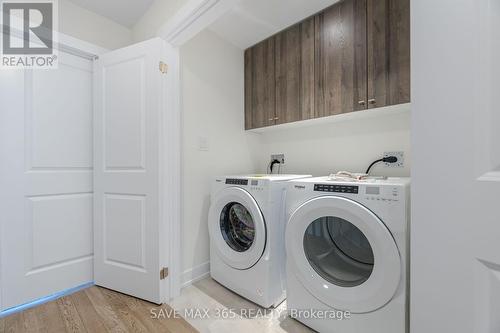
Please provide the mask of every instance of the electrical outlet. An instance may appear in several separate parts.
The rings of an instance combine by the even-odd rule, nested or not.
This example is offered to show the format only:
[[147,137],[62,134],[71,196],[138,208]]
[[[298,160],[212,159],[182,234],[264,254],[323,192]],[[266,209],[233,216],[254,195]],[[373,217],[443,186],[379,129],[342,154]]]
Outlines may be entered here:
[[399,168],[405,167],[404,166],[404,152],[400,151],[396,152],[385,152],[383,156],[385,159],[385,157],[394,156],[398,159],[396,163],[384,163],[386,167]]
[[275,154],[271,155],[271,162],[275,160],[281,161],[280,162],[281,165],[285,164],[285,155],[283,154]]

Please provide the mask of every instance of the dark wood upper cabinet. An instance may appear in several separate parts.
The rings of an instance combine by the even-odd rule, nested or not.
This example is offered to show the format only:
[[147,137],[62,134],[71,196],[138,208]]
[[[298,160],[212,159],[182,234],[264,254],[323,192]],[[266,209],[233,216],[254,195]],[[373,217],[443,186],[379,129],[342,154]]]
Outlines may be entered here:
[[245,129],[257,128],[276,124],[276,119],[275,109],[276,105],[275,88],[275,47],[274,38],[270,38],[245,51]]
[[343,0],[322,12],[315,17],[316,38],[316,101],[315,116],[320,117],[366,109],[367,91],[367,61],[366,38],[366,0]]
[[315,61],[314,45],[315,39],[314,18],[311,18],[291,27],[275,36],[276,71],[276,123],[278,124],[314,118],[314,108],[315,94],[314,87],[315,83],[314,79]]
[[410,102],[410,0],[367,0],[368,66],[368,107],[373,108]]
[[245,128],[250,129],[273,125],[410,102],[410,0],[340,0],[336,4],[309,18],[269,38],[245,51]]

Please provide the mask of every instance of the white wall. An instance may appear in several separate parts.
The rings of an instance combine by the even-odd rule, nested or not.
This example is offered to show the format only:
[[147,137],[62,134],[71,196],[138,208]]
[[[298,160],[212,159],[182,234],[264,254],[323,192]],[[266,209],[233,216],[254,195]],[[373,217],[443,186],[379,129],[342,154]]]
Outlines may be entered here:
[[182,6],[188,2],[188,0],[155,0],[148,10],[132,28],[132,38],[134,42],[138,42],[155,37],[158,30],[163,24],[169,21]]
[[[235,47],[208,31],[204,31],[180,48],[182,84],[183,124],[182,132],[183,140],[183,174],[182,178],[183,204],[182,241],[183,282],[190,280],[191,276],[207,270],[209,258],[209,241],[207,223],[211,182],[217,176],[231,174],[252,173],[256,168],[255,162],[257,159],[252,156],[255,136],[244,131],[244,72],[243,51]],[[209,151],[202,151],[198,149],[200,138],[207,138]]]
[[60,32],[85,41],[109,49],[115,49],[129,45],[132,41],[132,34],[131,30],[113,21],[81,7],[67,0],[59,0],[59,28]]
[[402,105],[397,107],[389,112],[376,110],[358,112],[349,116],[347,120],[301,128],[295,128],[283,130],[274,130],[259,135],[259,143],[257,151],[259,172],[265,172],[270,160],[270,154],[285,153],[285,167],[281,170],[287,173],[310,174],[317,176],[324,176],[340,171],[364,172],[371,162],[381,157],[385,151],[403,151],[405,155],[405,168],[388,168],[380,164],[372,168],[372,175],[397,176],[409,176],[411,161],[410,138],[410,118],[409,105]]

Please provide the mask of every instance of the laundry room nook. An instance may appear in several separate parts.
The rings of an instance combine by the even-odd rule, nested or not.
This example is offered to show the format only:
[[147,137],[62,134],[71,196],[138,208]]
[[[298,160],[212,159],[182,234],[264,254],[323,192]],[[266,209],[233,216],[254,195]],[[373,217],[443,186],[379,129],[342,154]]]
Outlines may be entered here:
[[0,0],[0,332],[102,332],[433,333],[495,333],[500,331],[500,252],[498,246],[500,209],[500,114],[496,96],[500,83],[500,0]]

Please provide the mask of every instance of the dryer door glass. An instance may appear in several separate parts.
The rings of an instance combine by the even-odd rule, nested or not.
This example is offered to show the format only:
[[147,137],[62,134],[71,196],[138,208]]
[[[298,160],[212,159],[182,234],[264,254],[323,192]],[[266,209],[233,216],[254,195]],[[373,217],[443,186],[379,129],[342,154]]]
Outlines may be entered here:
[[234,250],[238,252],[245,252],[252,246],[255,236],[255,225],[252,217],[250,213],[242,204],[235,202],[230,202],[222,210],[220,216],[220,228],[224,239],[229,246]]
[[303,244],[306,256],[313,269],[323,278],[333,284],[344,287],[354,287],[363,284],[370,276],[373,270],[374,260],[373,252],[369,242],[364,234],[355,226],[349,222],[341,218],[332,216],[326,216],[317,219],[310,224],[306,230],[303,241]]

